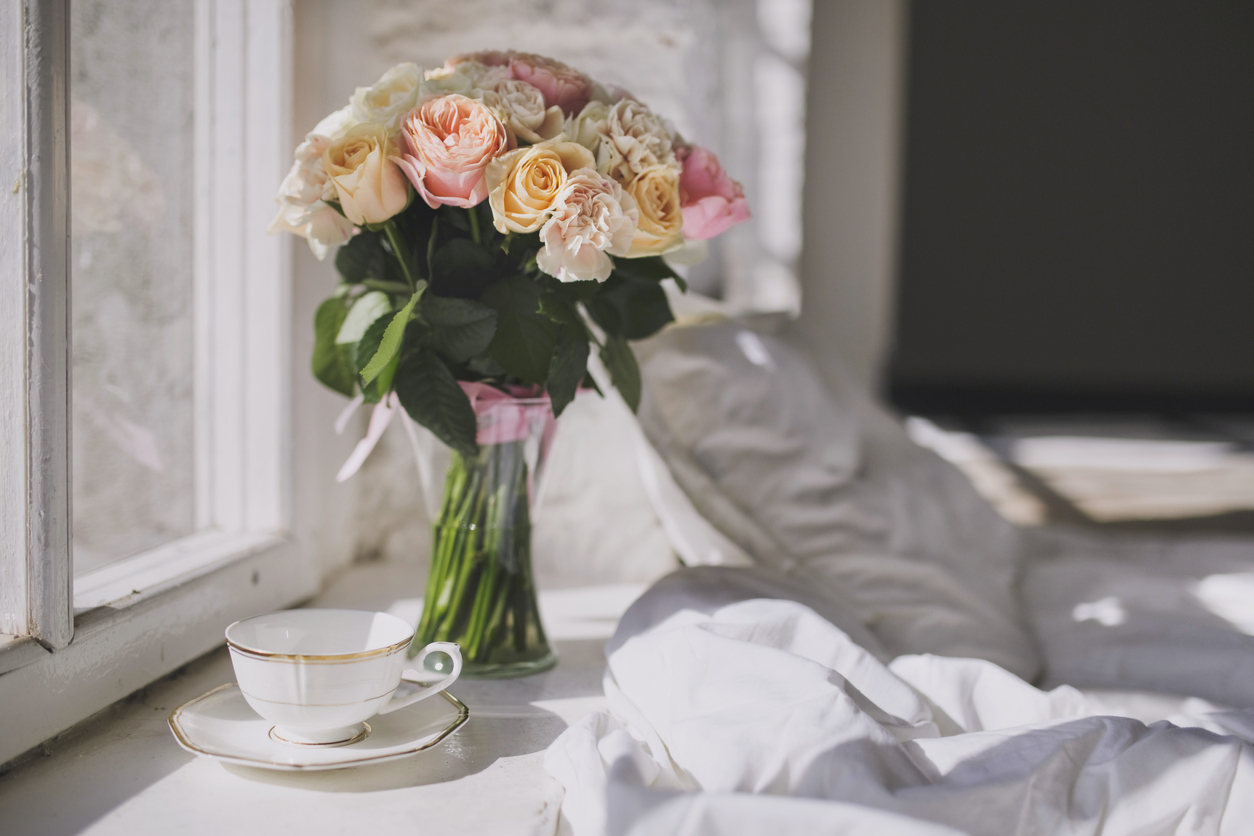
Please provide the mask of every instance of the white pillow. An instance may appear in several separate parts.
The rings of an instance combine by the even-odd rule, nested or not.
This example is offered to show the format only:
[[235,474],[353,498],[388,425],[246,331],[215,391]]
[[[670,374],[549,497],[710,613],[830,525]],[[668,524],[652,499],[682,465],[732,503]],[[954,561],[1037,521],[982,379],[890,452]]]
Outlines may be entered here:
[[1044,654],[1045,687],[1063,683],[1090,688],[1151,691],[1196,696],[1238,708],[1254,707],[1254,546],[1254,540],[1225,538],[1143,539],[1106,540],[1092,536],[1088,542],[1063,543],[1061,555],[1030,560],[1023,583],[1023,592]]
[[981,499],[961,473],[935,455],[911,443],[898,422],[852,387],[826,390],[802,355],[775,337],[759,334],[734,321],[670,328],[640,346],[645,392],[639,415],[644,431],[698,511],[760,564],[833,583],[847,597],[890,654],[923,653],[986,658],[1029,680],[1040,668],[1035,646],[1024,626],[1015,590],[1021,544],[1016,530]]

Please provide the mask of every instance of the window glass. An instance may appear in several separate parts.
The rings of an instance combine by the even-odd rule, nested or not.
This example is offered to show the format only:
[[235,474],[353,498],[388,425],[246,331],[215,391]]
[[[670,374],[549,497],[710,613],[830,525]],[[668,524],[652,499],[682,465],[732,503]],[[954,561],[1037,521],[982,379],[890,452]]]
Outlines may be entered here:
[[72,225],[73,523],[75,576],[188,534],[194,530],[193,381],[193,3],[187,0],[77,0],[71,4],[71,187]]

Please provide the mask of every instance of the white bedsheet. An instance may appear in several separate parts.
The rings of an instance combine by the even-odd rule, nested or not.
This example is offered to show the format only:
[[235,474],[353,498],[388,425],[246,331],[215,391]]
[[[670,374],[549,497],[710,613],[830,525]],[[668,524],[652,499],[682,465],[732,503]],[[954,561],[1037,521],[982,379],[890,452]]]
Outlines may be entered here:
[[790,600],[750,599],[715,606],[677,605],[661,621],[623,619],[630,632],[612,641],[605,687],[612,714],[592,714],[566,731],[546,752],[545,768],[566,787],[562,826],[575,836],[607,834],[896,834],[1061,834],[1250,833],[1254,819],[1254,711],[1220,711],[1200,700],[1140,699],[1129,717],[1101,716],[1122,702],[1114,695],[1092,697],[1065,686],[1043,693],[988,661],[905,655],[885,665],[808,607]]

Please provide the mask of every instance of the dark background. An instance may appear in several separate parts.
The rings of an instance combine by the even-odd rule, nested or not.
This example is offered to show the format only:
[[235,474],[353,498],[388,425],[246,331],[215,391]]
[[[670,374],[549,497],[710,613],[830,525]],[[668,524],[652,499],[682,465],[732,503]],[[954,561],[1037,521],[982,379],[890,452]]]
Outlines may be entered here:
[[888,380],[891,401],[909,411],[963,413],[1057,410],[1254,411],[1254,2],[1080,1],[925,0],[911,5],[903,230],[895,345]]

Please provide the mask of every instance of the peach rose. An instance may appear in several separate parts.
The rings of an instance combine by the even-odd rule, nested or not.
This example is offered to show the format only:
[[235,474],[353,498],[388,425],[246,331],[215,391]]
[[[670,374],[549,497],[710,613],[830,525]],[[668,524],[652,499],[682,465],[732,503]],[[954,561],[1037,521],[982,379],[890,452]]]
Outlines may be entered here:
[[502,233],[513,231],[523,233],[533,232],[544,224],[571,172],[581,168],[593,168],[595,162],[590,152],[578,143],[549,141],[509,152],[493,160],[488,166],[485,174],[495,226]]
[[637,211],[634,201],[617,182],[587,167],[571,173],[556,200],[550,217],[539,233],[545,247],[537,254],[537,264],[540,269],[564,282],[592,280],[605,281],[612,272],[613,264],[608,254],[624,256],[630,249],[635,231]]
[[428,205],[435,208],[442,204],[464,207],[477,206],[487,195],[488,189],[484,179],[485,169],[492,160],[513,147],[512,139],[499,119],[483,104],[460,94],[451,94],[426,100],[401,121],[401,155],[395,160]]
[[678,156],[683,167],[680,179],[680,199],[683,217],[683,235],[690,240],[702,240],[715,237],[730,227],[748,219],[750,215],[741,185],[732,179],[721,166],[716,156],[707,149],[696,146],[690,146],[680,150]]
[[680,203],[678,172],[669,166],[659,164],[643,170],[625,189],[637,205],[639,214],[637,228],[628,257],[635,257],[659,255],[678,248],[683,244],[682,230],[684,221]]
[[409,199],[409,189],[401,170],[390,160],[396,148],[390,143],[385,126],[375,123],[365,123],[353,127],[324,150],[321,163],[335,188],[337,198],[346,217],[356,225],[380,223],[389,219],[405,208]]

